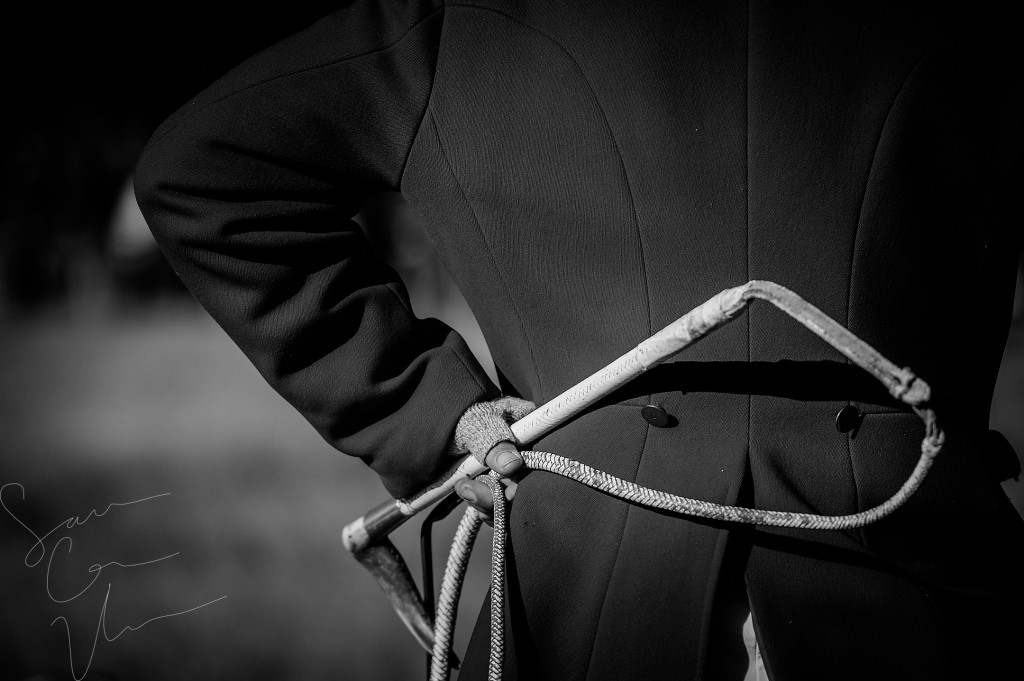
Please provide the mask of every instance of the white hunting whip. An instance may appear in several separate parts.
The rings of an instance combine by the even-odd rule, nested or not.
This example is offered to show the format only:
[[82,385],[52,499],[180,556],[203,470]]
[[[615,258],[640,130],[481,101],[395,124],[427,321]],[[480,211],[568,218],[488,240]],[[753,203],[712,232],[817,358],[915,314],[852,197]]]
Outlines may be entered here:
[[[638,504],[675,513],[730,522],[821,530],[837,530],[861,527],[885,517],[901,506],[920,486],[945,440],[934,411],[930,407],[931,388],[908,368],[900,368],[834,320],[790,290],[772,282],[754,280],[712,297],[599,371],[510,425],[519,450],[570,420],[602,398],[738,316],[755,298],[771,302],[880,381],[893,397],[910,406],[926,425],[919,460],[909,477],[887,501],[859,513],[837,516],[754,509],[716,504],[651,490],[549,452],[519,451],[527,469],[543,470],[570,478],[598,490]],[[451,493],[457,480],[478,476],[488,468],[470,455],[442,480],[409,499],[388,501],[343,528],[344,545],[372,572],[413,634],[432,654],[430,679],[436,681],[447,679],[449,670],[448,654],[457,603],[471,547],[484,516],[470,507],[459,524],[445,571],[433,628],[403,560],[386,536],[411,516]],[[503,489],[495,472],[484,477],[494,496],[494,537],[492,556],[490,681],[500,681],[502,672],[505,514]]]

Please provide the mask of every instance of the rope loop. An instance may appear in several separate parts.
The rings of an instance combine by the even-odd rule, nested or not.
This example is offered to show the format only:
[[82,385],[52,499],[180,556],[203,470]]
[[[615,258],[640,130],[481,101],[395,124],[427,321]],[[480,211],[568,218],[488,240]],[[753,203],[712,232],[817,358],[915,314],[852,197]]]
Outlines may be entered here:
[[[912,473],[891,497],[877,506],[857,513],[837,516],[750,508],[718,504],[651,489],[593,468],[583,463],[547,452],[528,450],[520,452],[528,469],[545,471],[574,480],[591,488],[636,504],[677,514],[729,522],[777,527],[792,527],[813,530],[841,530],[857,528],[876,522],[898,509],[918,490],[945,441],[945,435],[932,408],[913,408],[925,425],[925,434],[921,443],[921,454]],[[435,636],[430,681],[446,681],[448,677],[448,653],[457,602],[472,546],[484,516],[471,506],[457,529],[439,595],[435,627]],[[504,490],[496,471],[481,477],[491,490],[494,502],[491,578],[491,646],[488,671],[488,681],[501,681],[504,645],[504,621],[503,617],[505,572],[506,510]]]

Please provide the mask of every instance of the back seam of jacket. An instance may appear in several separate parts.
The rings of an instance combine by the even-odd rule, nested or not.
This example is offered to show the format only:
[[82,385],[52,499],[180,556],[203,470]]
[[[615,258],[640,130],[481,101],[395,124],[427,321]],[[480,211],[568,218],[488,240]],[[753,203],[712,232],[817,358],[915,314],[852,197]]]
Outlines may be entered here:
[[[750,232],[750,103],[751,41],[751,1],[747,0],[746,4],[744,78],[744,202],[746,263],[745,280],[749,282],[752,278],[751,265]],[[753,395],[747,394],[747,432],[746,463],[738,486],[742,486],[745,476],[750,475],[751,495],[750,506],[757,506],[753,501],[754,490],[753,477]],[[705,675],[707,660],[708,638],[703,635],[710,627],[713,613],[709,611],[714,607],[714,600],[710,599],[710,609],[706,604],[705,620],[702,624],[702,638],[705,644],[699,654],[698,674]],[[745,314],[746,336],[746,359],[749,364],[752,360],[751,332],[752,322],[752,309]],[[749,595],[749,585],[744,576],[744,585],[747,592],[747,606],[749,617],[753,618],[753,602]],[[721,548],[723,560],[728,542],[733,535],[725,532],[721,540],[725,545]],[[717,592],[719,574],[713,578]],[[712,581],[709,577],[709,587]]]
[[[744,67],[744,105],[744,209],[745,231],[745,281],[751,281],[750,232],[750,99],[750,37],[751,9],[749,0],[746,9],[746,37]],[[752,396],[748,394],[747,399],[747,453],[748,461],[751,454],[752,434],[751,422],[752,414]],[[751,363],[751,311],[745,314],[746,338],[746,361]]]
[[489,260],[502,285],[502,290],[506,297],[518,323],[522,335],[529,351],[531,366],[536,379],[539,393],[544,394],[544,389],[534,350],[529,337],[523,317],[511,294],[511,289],[502,272],[481,226],[479,217],[462,184],[458,177],[446,151],[444,141],[436,117],[430,114],[429,119],[438,143],[440,153],[473,217],[474,223],[484,245]]

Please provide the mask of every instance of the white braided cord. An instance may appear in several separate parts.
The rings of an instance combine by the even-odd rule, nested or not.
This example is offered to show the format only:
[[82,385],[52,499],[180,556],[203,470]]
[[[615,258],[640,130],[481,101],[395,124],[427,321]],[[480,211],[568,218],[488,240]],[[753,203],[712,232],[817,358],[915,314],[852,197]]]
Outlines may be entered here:
[[448,558],[436,607],[434,630],[434,641],[431,658],[430,681],[446,681],[449,677],[449,664],[448,653],[451,648],[452,636],[459,598],[472,547],[484,519],[483,514],[473,507],[469,507],[457,527]]
[[[855,514],[833,516],[817,514],[756,509],[718,504],[653,490],[619,478],[576,461],[547,452],[529,450],[520,452],[527,468],[546,471],[577,481],[594,489],[634,503],[679,514],[736,523],[818,530],[842,530],[862,527],[889,515],[905,503],[920,486],[944,443],[945,437],[933,410],[914,408],[925,424],[925,435],[921,443],[921,454],[910,476],[890,498],[877,506]],[[506,529],[505,496],[496,473],[481,477],[490,487],[494,501],[494,536],[492,548],[491,595],[491,647],[488,672],[488,681],[501,681],[504,644],[503,638],[504,628],[503,614]],[[451,576],[459,584],[449,584],[449,571],[446,567],[435,626],[434,667],[432,666],[431,681],[447,680],[447,654],[455,606],[448,606],[446,616],[442,619],[440,603],[451,593],[457,599],[475,531],[470,537],[461,537],[457,531],[449,561],[449,567],[457,553],[462,561],[461,570]],[[460,531],[471,515],[477,517],[475,528],[479,529],[480,513],[470,506],[459,527]],[[443,676],[437,675],[439,649],[443,654]]]
[[505,575],[506,511],[504,488],[496,472],[492,471],[482,478],[491,490],[494,501],[490,602],[490,616],[491,638],[488,672],[488,681],[502,681],[504,646],[504,597]]
[[943,444],[944,436],[931,410],[924,410],[923,416],[926,422],[926,434],[921,444],[921,454],[913,471],[897,492],[884,502],[872,508],[853,514],[838,516],[748,508],[725,505],[680,496],[644,487],[593,468],[582,463],[546,452],[532,451],[519,452],[528,468],[550,472],[572,479],[589,487],[638,504],[679,514],[736,523],[821,530],[840,530],[856,528],[872,523],[888,515],[901,506],[920,486]]

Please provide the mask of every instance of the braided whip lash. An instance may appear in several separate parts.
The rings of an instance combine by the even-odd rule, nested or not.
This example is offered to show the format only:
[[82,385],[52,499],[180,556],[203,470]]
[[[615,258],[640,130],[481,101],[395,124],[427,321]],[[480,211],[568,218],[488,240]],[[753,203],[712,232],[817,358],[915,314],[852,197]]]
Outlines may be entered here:
[[[737,523],[819,530],[844,530],[868,525],[896,511],[919,488],[946,439],[934,411],[928,406],[932,392],[928,384],[905,368],[899,368],[858,337],[788,289],[772,282],[752,281],[740,287],[728,289],[646,341],[604,370],[622,380],[636,376],[677,353],[684,347],[736,317],[754,298],[773,303],[884,384],[893,396],[910,406],[926,425],[919,460],[909,477],[888,500],[870,509],[854,514],[836,516],[747,508],[717,504],[653,490],[616,477],[576,461],[545,452],[521,451],[527,469],[543,470],[572,479],[595,489],[639,505],[684,515]],[[484,516],[470,507],[459,526],[444,575],[435,622],[430,681],[442,681],[448,678],[448,654],[457,603],[471,548]],[[498,681],[502,678],[505,522],[505,496],[496,473],[484,477],[494,496],[494,541],[492,549],[490,681]],[[598,373],[512,426],[521,447],[527,421],[538,430],[553,428],[567,419],[562,414],[568,404],[591,404],[611,390],[612,381]]]

